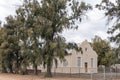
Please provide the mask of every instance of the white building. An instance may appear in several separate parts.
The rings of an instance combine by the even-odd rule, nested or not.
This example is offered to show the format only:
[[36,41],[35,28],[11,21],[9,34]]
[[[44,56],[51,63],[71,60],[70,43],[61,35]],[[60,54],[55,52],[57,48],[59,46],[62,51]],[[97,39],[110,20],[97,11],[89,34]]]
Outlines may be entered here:
[[[82,53],[80,52],[78,52],[74,50],[70,51],[72,52],[70,55],[66,56],[64,60],[62,62],[58,60],[58,66],[56,69],[54,65],[53,64],[52,72],[61,73],[95,73],[99,72],[97,70],[97,59],[98,55],[96,53],[92,48],[88,41],[86,40],[84,41],[80,44],[80,46],[82,49]],[[42,72],[45,72],[46,70],[47,69],[40,68]]]

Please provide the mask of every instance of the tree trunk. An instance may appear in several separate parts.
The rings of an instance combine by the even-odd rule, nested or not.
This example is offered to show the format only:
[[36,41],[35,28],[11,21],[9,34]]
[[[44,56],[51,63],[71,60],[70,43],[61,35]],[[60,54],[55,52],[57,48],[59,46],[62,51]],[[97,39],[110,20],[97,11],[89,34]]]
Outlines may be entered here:
[[2,73],[7,73],[7,72],[4,62],[2,60]]
[[18,59],[15,64],[15,70],[14,68],[15,74],[17,74],[19,73],[19,68]]
[[47,64],[47,71],[45,77],[52,77],[51,69],[51,65],[50,60]]
[[10,63],[9,67],[10,73],[13,73],[12,65]]
[[38,75],[37,66],[38,65],[34,65],[34,75]]
[[27,69],[27,68],[26,64],[23,64],[21,70],[21,74],[24,75],[28,74]]
[[28,74],[27,70],[27,66],[25,66],[24,74],[26,74],[24,75]]
[[16,74],[18,74],[19,68],[19,61],[18,57],[19,59],[18,53],[17,51],[16,56],[17,56],[16,67]]

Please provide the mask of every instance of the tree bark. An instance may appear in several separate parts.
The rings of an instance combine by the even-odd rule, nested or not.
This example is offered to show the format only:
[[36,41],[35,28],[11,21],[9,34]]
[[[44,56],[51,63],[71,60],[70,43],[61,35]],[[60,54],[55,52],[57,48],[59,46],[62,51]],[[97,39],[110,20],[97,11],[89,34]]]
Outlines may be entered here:
[[5,68],[4,61],[2,61],[2,73],[7,73],[6,66]]
[[9,67],[10,73],[13,73],[12,65],[10,63]]
[[37,65],[34,65],[34,75],[38,75]]
[[52,77],[51,69],[51,65],[50,60],[48,64],[47,62],[47,71],[45,77]]
[[16,56],[16,63],[15,74],[18,74],[19,70],[19,66],[21,66],[19,64],[18,53],[17,51]]
[[25,75],[28,74],[27,70],[27,66],[25,66],[25,70],[24,73]]
[[24,63],[21,69],[21,74],[24,75],[28,74],[27,69],[27,67]]

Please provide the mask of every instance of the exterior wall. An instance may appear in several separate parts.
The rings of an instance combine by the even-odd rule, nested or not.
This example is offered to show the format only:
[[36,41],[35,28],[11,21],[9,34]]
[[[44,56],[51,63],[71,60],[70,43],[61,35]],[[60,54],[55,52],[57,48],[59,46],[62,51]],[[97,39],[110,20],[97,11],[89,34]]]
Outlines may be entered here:
[[[86,73],[92,73],[90,72],[97,73],[97,57],[98,57],[96,53],[92,48],[88,42],[87,41],[86,39],[81,45],[80,45],[83,51],[82,60],[83,60],[82,63],[83,61],[82,66],[84,70],[85,66],[85,62],[87,62],[88,66],[88,72]],[[91,67],[91,58],[93,58],[93,67]],[[85,48],[87,48],[87,51],[85,51]],[[85,73],[85,69],[83,72]]]
[[[97,57],[98,57],[96,53],[92,48],[88,42],[87,41],[86,39],[80,46],[82,48],[82,52],[84,53],[78,52],[77,52],[74,50],[73,50],[71,55],[66,56],[65,58],[68,64],[65,66],[63,66],[63,61],[62,63],[59,59],[58,62],[58,66],[56,69],[54,64],[53,66],[52,71],[53,72],[60,73],[97,73],[97,69],[98,71],[97,66]],[[81,66],[78,67],[77,64],[79,63],[77,61],[78,57],[81,57]],[[38,68],[42,70],[42,72],[44,72],[47,70],[41,67]],[[91,58],[93,58],[93,66],[91,66]],[[86,69],[85,67],[85,63],[87,63],[87,67]],[[86,49],[87,47],[87,51]],[[87,68],[87,72],[86,71]]]

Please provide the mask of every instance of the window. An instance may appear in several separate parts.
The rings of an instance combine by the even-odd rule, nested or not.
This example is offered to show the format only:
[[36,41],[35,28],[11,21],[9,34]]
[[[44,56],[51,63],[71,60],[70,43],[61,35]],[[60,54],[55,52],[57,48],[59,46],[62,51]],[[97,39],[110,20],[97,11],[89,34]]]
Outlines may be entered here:
[[65,58],[63,61],[63,65],[65,68],[68,64],[68,62]]
[[91,68],[93,68],[93,58],[91,58]]
[[81,67],[81,57],[78,57],[77,60],[77,66],[80,67]]
[[85,48],[85,51],[87,51],[87,48]]

